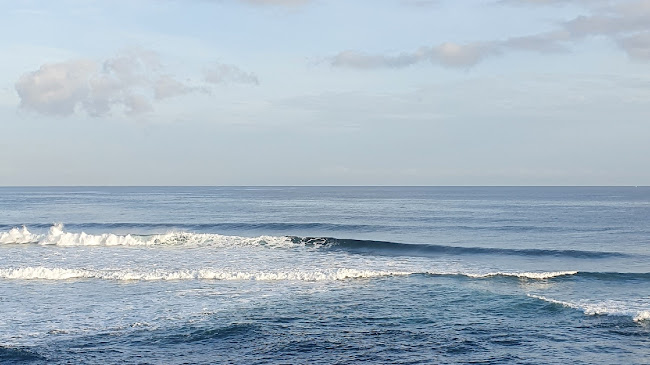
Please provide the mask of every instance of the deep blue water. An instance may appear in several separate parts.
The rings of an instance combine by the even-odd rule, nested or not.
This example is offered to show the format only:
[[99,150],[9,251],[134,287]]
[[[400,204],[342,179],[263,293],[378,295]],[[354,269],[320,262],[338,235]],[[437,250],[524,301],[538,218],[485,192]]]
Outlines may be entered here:
[[650,187],[62,187],[0,187],[0,363],[67,364],[301,363],[320,364],[383,363],[650,364]]

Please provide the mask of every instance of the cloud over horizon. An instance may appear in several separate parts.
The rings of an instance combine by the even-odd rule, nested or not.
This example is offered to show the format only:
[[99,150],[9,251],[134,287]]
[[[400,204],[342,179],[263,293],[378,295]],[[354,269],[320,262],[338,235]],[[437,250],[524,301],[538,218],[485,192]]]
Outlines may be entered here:
[[[15,89],[20,99],[20,108],[46,115],[59,116],[67,116],[81,112],[93,117],[103,117],[115,114],[121,114],[129,116],[138,115],[153,111],[155,103],[162,100],[192,93],[209,93],[208,85],[192,85],[191,81],[181,81],[167,71],[160,61],[160,57],[156,52],[140,49],[134,49],[120,53],[116,56],[99,62],[88,59],[75,59],[57,63],[44,64],[37,70],[23,74],[15,84]],[[225,82],[259,84],[258,78],[254,74],[245,72],[232,65],[221,65],[220,73],[211,76],[204,81],[212,85]]]

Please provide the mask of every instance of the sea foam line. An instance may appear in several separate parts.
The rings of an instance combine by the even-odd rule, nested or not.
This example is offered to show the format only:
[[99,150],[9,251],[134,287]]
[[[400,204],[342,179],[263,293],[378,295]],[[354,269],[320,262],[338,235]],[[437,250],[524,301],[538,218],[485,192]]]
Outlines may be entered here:
[[207,246],[225,247],[248,246],[291,247],[302,245],[286,237],[267,236],[251,237],[229,236],[215,234],[208,234],[181,232],[174,232],[149,236],[128,235],[118,235],[110,233],[95,235],[82,232],[78,233],[65,232],[61,223],[51,226],[47,234],[41,235],[31,233],[26,227],[14,228],[7,232],[0,232],[0,244],[30,244],[65,246],[145,246],[168,245]]
[[473,278],[479,278],[502,277],[515,277],[525,279],[534,279],[539,280],[548,279],[556,277],[566,276],[570,276],[578,274],[578,271],[555,271],[551,272],[495,272],[480,274],[464,274],[467,276]]
[[650,310],[638,308],[630,308],[628,302],[613,300],[605,301],[597,303],[589,303],[585,301],[573,302],[563,301],[545,297],[540,295],[528,294],[526,296],[557,305],[582,311],[585,315],[594,316],[602,315],[615,316],[626,316],[631,317],[636,322],[646,321],[650,320]]

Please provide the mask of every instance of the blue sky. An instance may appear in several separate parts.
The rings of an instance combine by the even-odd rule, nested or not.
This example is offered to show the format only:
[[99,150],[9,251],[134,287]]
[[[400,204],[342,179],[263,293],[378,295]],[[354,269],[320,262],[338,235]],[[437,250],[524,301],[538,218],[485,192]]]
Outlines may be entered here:
[[650,185],[650,0],[377,0],[373,1],[275,0],[175,0],[101,1],[61,0],[0,2],[0,48],[3,59],[0,77],[0,185]]

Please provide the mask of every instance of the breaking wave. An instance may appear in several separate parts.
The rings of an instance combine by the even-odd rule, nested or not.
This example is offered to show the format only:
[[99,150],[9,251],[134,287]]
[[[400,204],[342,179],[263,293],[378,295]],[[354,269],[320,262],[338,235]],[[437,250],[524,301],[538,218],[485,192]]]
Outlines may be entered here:
[[650,321],[650,309],[646,308],[641,308],[642,305],[634,306],[634,303],[620,301],[618,300],[609,300],[595,303],[586,301],[576,301],[574,302],[558,300],[538,295],[528,294],[529,297],[537,299],[557,305],[582,311],[585,315],[594,316],[604,315],[611,316],[624,316],[631,317],[635,322]]
[[64,232],[62,223],[51,226],[47,234],[40,235],[31,233],[26,227],[18,228],[13,228],[9,231],[0,233],[0,244],[32,244],[66,246],[144,246],[167,245],[206,246],[221,246],[226,247],[264,245],[282,247],[297,245],[287,237],[264,236],[256,237],[224,236],[226,235],[182,232],[173,232],[162,234],[142,236],[138,235],[119,235],[108,233],[96,235],[91,234]]
[[506,277],[513,277],[525,279],[536,279],[540,280],[547,279],[564,276],[572,276],[578,274],[578,271],[556,271],[554,272],[516,272],[512,273],[508,272],[498,272],[482,274],[465,274],[466,276],[474,278]]
[[10,268],[0,269],[0,279],[27,280],[56,280],[93,279],[131,281],[188,280],[251,280],[274,281],[332,281],[350,279],[416,275],[439,276],[463,276],[474,279],[497,277],[542,280],[563,276],[569,276],[578,273],[574,271],[556,272],[511,272],[486,273],[454,272],[437,272],[425,271],[421,272],[380,270],[345,268],[331,269],[301,269],[277,271],[230,271],[211,268],[197,269],[165,270],[159,269],[147,271],[135,269],[96,269],[74,268],[51,268],[38,266],[36,267]]
[[111,233],[95,234],[65,232],[62,224],[51,225],[47,234],[36,234],[29,231],[27,227],[13,228],[5,232],[0,232],[0,244],[31,244],[61,246],[178,246],[201,247],[205,246],[220,247],[261,246],[272,248],[306,247],[327,250],[343,250],[351,253],[414,256],[463,255],[505,255],[533,257],[546,256],[592,259],[614,257],[624,257],[630,255],[614,252],[571,250],[470,247],[427,244],[413,244],[371,240],[344,239],[325,237],[274,236],[267,235],[255,237],[232,236],[210,233],[172,232],[161,234],[144,235],[128,234],[123,235]]
[[247,280],[270,281],[334,281],[339,280],[411,275],[411,272],[362,270],[352,269],[308,270],[273,271],[250,271],[229,271],[210,269],[188,270],[154,270],[150,271],[130,270],[83,269],[63,268],[31,267],[24,268],[0,269],[0,278],[7,279],[36,280],[100,279],[105,280],[132,281],[196,280]]

